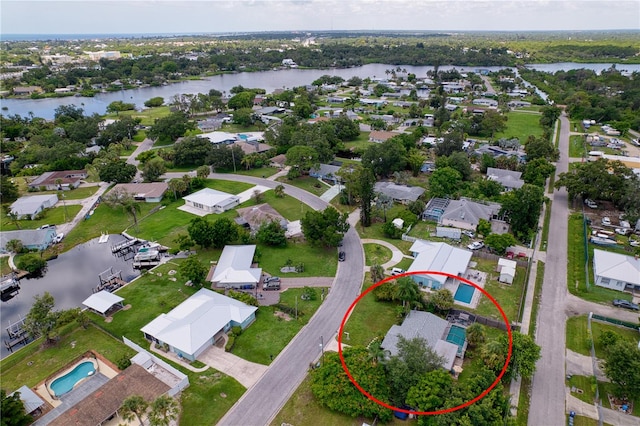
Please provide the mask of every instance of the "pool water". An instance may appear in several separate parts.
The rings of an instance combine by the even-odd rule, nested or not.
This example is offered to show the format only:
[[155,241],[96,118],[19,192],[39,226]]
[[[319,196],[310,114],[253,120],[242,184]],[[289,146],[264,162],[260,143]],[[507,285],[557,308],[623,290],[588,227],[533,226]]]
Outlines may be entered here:
[[83,379],[94,374],[96,370],[95,370],[93,362],[87,361],[78,365],[70,372],[56,379],[51,383],[50,387],[56,397],[71,391],[78,382]]
[[465,303],[470,303],[472,299],[474,292],[474,287],[466,284],[460,284],[454,296],[454,300]]
[[458,354],[460,354],[464,347],[464,343],[466,339],[466,329],[455,325],[452,325],[447,336],[445,340],[458,346]]

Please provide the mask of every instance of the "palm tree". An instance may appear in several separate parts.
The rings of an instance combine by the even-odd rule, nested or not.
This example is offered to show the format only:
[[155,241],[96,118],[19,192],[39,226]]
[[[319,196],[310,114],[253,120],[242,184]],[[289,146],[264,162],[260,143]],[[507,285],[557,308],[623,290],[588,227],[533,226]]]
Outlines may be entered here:
[[134,221],[134,225],[137,229],[138,224],[137,221],[137,215],[141,210],[140,204],[125,190],[115,190],[112,191],[104,197],[106,203],[113,208],[119,207],[123,209],[126,213],[131,215]]
[[506,352],[501,342],[496,339],[493,339],[485,344],[482,348],[481,352],[481,356],[484,363],[489,368],[494,371],[498,371],[504,365]]
[[277,198],[283,198],[285,194],[285,189],[283,185],[281,184],[280,184],[274,188],[274,193]]
[[468,342],[470,346],[475,347],[485,342],[486,334],[484,328],[480,323],[475,323],[466,328],[466,337]]
[[178,405],[174,398],[164,395],[154,400],[151,406],[151,412],[149,416],[150,424],[153,426],[168,426],[172,420],[176,420],[178,412]]
[[128,398],[124,400],[121,409],[121,414],[124,420],[129,421],[133,420],[135,417],[142,426],[143,423],[141,417],[146,411],[149,405],[142,396],[137,395],[133,395]]
[[390,353],[389,351],[382,348],[380,340],[375,340],[369,344],[368,349],[367,347],[368,353],[368,358],[374,366],[381,362],[383,362]]
[[17,213],[13,211],[8,212],[8,216],[13,224],[15,225],[18,230],[20,230],[21,229]]
[[377,264],[375,264],[370,267],[370,273],[373,283],[376,283],[384,279],[384,269],[381,265]]
[[407,302],[411,303],[419,298],[420,292],[418,285],[409,277],[402,277],[396,281],[398,288],[398,293],[397,291],[398,298],[402,300],[403,304],[402,306],[405,307]]
[[176,199],[177,201],[178,194],[182,194],[186,191],[187,187],[188,187],[186,182],[184,180],[180,179],[173,179],[168,182],[168,187],[174,194],[174,199]]

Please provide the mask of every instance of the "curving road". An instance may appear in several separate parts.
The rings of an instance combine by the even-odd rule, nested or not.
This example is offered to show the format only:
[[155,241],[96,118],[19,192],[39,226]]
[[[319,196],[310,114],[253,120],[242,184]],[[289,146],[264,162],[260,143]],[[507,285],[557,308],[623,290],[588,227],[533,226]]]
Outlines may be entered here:
[[[352,227],[345,236],[342,249],[347,253],[345,262],[340,262],[333,285],[327,298],[309,322],[277,357],[257,383],[246,391],[239,401],[231,408],[218,424],[223,425],[266,425],[270,423],[305,377],[311,363],[318,359],[321,354],[321,343],[327,346],[329,341],[334,338],[343,317],[350,305],[360,292],[363,277],[364,259],[360,238]],[[328,204],[312,194],[291,185],[284,184],[286,193],[316,209],[324,209]],[[249,176],[220,174],[210,174],[208,178],[238,181],[266,186],[273,188],[281,183]]]

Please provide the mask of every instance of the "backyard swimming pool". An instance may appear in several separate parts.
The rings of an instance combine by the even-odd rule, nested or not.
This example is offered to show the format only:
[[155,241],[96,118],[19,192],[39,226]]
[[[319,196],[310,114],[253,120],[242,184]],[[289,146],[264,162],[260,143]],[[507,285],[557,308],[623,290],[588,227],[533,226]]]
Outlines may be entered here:
[[77,365],[75,368],[64,375],[56,379],[50,384],[50,388],[56,397],[67,393],[71,391],[77,383],[83,379],[93,375],[96,372],[93,361],[86,361]]
[[471,302],[474,292],[474,287],[466,284],[460,284],[454,296],[454,300],[465,303],[469,304]]
[[446,338],[446,341],[454,344],[458,346],[458,354],[461,354],[464,347],[466,336],[466,332],[465,328],[456,325],[452,325]]

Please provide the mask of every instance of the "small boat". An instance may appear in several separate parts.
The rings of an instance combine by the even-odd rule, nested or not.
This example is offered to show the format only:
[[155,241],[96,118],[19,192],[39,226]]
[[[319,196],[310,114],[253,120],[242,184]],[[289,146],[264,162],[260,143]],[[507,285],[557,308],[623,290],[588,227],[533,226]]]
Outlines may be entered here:
[[596,237],[593,236],[590,238],[590,242],[597,245],[609,246],[610,245],[617,245],[618,243],[614,240],[607,238]]
[[100,237],[98,242],[101,243],[106,243],[108,241],[109,237],[109,235],[108,234],[102,233]]

